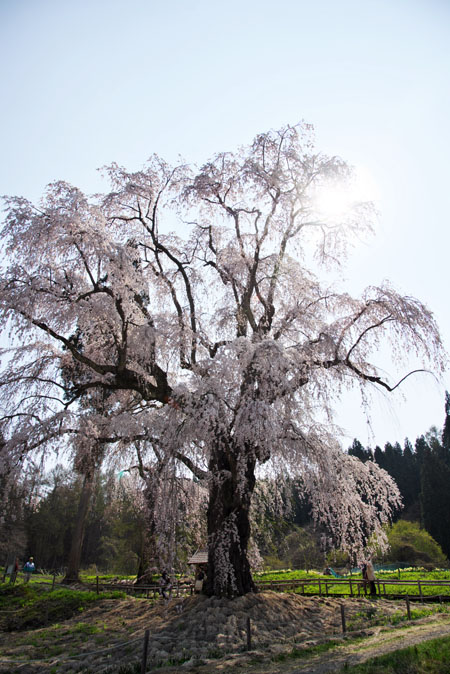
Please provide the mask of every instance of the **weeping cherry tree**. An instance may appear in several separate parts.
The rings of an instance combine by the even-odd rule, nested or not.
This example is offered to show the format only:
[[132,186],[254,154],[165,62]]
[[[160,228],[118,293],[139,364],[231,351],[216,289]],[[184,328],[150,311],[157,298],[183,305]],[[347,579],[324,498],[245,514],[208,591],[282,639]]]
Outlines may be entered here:
[[[311,127],[302,124],[258,135],[250,146],[233,153],[220,153],[198,170],[185,165],[172,167],[154,155],[142,171],[131,173],[116,165],[106,169],[111,191],[91,198],[64,182],[51,184],[38,207],[23,198],[7,198],[3,237],[5,261],[0,286],[0,312],[12,345],[5,350],[0,385],[4,455],[19,463],[76,427],[83,412],[82,398],[93,390],[107,391],[113,415],[99,421],[98,438],[114,436],[157,443],[159,453],[175,459],[180,470],[203,475],[209,492],[207,594],[234,597],[255,589],[246,553],[250,534],[249,512],[258,472],[299,475],[311,501],[314,517],[332,533],[335,544],[356,555],[372,536],[384,545],[383,525],[400,502],[397,488],[387,474],[372,462],[362,463],[341,451],[333,422],[333,404],[351,385],[390,392],[399,384],[383,375],[375,355],[381,342],[392,346],[399,358],[413,351],[419,355],[424,366],[442,371],[444,357],[437,327],[429,310],[418,300],[398,294],[388,283],[367,288],[361,297],[353,297],[331,281],[330,269],[343,263],[348,246],[372,227],[371,205],[355,202],[345,213],[333,214],[320,207],[324,194],[351,179],[351,169],[340,159],[316,152]],[[60,373],[72,367],[69,381]]]

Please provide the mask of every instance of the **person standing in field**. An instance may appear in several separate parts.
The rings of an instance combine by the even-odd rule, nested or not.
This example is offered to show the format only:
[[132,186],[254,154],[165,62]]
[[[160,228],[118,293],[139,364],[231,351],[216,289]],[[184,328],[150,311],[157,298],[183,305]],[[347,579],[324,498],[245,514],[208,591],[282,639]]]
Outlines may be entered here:
[[372,595],[376,595],[376,587],[375,580],[376,580],[374,568],[372,563],[369,559],[366,564],[366,578],[369,583],[370,590],[370,594]]
[[24,565],[23,569],[25,576],[25,582],[29,582],[31,575],[35,570],[35,566],[34,562],[33,557],[30,557],[28,561]]
[[163,570],[159,583],[160,587],[160,593],[163,598],[167,601],[171,599],[172,586],[172,582],[167,571]]

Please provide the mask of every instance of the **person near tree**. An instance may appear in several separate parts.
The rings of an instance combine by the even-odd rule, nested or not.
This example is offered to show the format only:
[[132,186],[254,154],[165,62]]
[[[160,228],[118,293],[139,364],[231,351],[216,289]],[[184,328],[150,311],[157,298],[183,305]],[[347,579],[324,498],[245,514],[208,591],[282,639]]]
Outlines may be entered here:
[[166,570],[164,570],[161,575],[159,583],[160,587],[160,593],[162,597],[166,600],[170,599],[171,595],[172,587],[172,582]]
[[29,582],[31,575],[35,570],[35,566],[34,562],[33,557],[30,557],[28,561],[24,565],[23,569],[25,576],[25,582]]
[[376,580],[374,568],[372,563],[370,559],[369,559],[366,564],[366,578],[369,584],[370,590],[370,594],[372,595],[376,595],[376,587],[375,580]]

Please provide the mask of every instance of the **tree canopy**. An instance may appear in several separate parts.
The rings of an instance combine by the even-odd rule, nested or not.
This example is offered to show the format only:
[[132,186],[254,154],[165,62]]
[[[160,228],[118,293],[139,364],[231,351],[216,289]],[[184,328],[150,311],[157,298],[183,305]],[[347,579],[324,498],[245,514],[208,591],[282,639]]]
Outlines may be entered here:
[[[220,153],[198,170],[186,165],[171,166],[154,155],[143,170],[132,173],[114,164],[105,170],[111,191],[90,198],[61,180],[49,186],[39,206],[19,197],[7,197],[3,237],[5,262],[0,285],[0,315],[13,343],[5,351],[0,383],[1,424],[5,442],[1,455],[16,464],[40,448],[55,446],[62,435],[77,436],[77,455],[82,447],[103,446],[119,450],[137,439],[151,444],[155,452],[205,480],[209,490],[208,525],[209,555],[206,589],[211,594],[234,596],[254,589],[246,553],[250,533],[249,510],[258,466],[300,474],[315,516],[333,533],[336,544],[356,555],[374,532],[383,542],[383,524],[398,504],[399,494],[391,478],[373,462],[363,463],[341,451],[331,419],[333,402],[348,385],[375,386],[391,392],[399,383],[387,380],[373,359],[381,340],[390,342],[398,359],[412,350],[437,371],[443,368],[443,350],[432,314],[419,300],[399,295],[388,283],[367,288],[359,299],[318,278],[319,270],[342,263],[347,246],[371,226],[372,210],[368,204],[355,203],[345,214],[322,214],[319,197],[335,184],[351,179],[351,170],[341,159],[316,152],[311,127],[304,124],[258,135],[250,146],[233,153]],[[103,408],[82,402],[91,395],[108,397]]]

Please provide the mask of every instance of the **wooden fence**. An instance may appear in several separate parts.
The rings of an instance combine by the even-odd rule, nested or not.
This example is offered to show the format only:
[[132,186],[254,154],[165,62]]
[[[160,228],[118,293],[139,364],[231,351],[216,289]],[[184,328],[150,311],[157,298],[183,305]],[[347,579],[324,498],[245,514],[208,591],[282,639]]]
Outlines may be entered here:
[[[342,596],[359,597],[367,595],[369,591],[368,583],[361,579],[347,578],[340,579],[330,578],[322,579],[301,579],[285,581],[257,581],[256,585],[259,590],[270,590],[280,592],[295,592],[307,596]],[[450,580],[398,580],[377,578],[375,582],[377,589],[377,595],[392,598],[404,598],[408,595],[412,598],[416,597],[421,600],[434,598],[444,599],[450,601]],[[90,588],[98,592],[119,590],[130,595],[137,595],[155,599],[160,593],[160,586],[155,584],[141,585],[103,582],[98,576],[95,585],[90,584]],[[178,597],[194,594],[194,584],[182,584],[174,583],[172,589],[172,596]],[[429,593],[431,588],[435,589],[433,593]]]
[[[103,582],[100,577],[96,577],[96,583],[87,585],[90,589],[94,590],[98,593],[105,591],[120,591],[130,595],[144,596],[147,598],[155,598],[160,595],[161,587],[157,584],[141,584],[115,583]],[[194,593],[194,583],[183,584],[175,583],[172,585],[171,596],[176,597],[191,595]]]
[[[361,579],[344,578],[340,579],[326,579],[301,579],[286,581],[260,581],[256,583],[259,590],[267,589],[284,592],[295,592],[311,596],[329,596],[331,587],[333,589],[332,596],[365,596],[369,590],[369,583]],[[398,580],[377,578],[375,582],[378,595],[393,598],[404,598],[406,594],[416,595],[422,600],[424,596],[428,597],[432,596],[450,598],[450,580]],[[439,591],[431,596],[425,589],[433,587]],[[413,593],[407,592],[410,587]]]

